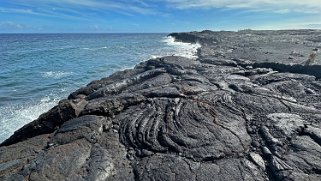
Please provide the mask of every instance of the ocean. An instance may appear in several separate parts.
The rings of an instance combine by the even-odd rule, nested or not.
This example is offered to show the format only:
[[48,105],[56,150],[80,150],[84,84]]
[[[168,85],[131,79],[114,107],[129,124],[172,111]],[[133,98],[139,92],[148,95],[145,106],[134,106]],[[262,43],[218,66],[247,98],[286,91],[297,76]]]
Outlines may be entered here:
[[36,119],[41,114],[47,111],[58,103],[58,101],[66,97],[72,92],[94,80],[106,77],[117,71],[134,67],[137,63],[156,57],[171,55],[186,56],[184,57],[194,58],[199,45],[177,42],[172,38],[165,35],[167,34],[0,34],[0,142],[4,141],[18,129],[24,125]]

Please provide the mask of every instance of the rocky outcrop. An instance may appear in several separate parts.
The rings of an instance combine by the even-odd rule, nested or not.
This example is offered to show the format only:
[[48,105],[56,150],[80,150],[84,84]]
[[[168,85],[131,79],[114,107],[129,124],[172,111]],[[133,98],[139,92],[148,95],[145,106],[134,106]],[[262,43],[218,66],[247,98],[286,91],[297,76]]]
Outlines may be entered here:
[[[260,61],[231,57],[233,52],[223,51],[221,55],[210,54],[209,48],[217,46],[206,42],[199,51],[200,57],[196,60],[173,56],[154,59],[139,64],[133,69],[117,72],[109,77],[94,81],[73,93],[51,110],[19,130],[11,137],[0,145],[0,180],[193,180],[197,181],[210,180],[321,180],[321,81],[308,72],[304,74],[292,73],[286,69],[277,71],[272,67],[257,66]],[[194,32],[192,36],[204,38],[218,34],[223,37],[233,33],[227,32],[223,33],[206,31],[198,33]],[[259,36],[280,36],[281,32],[276,35],[272,32]],[[269,61],[275,64],[279,60]],[[228,49],[222,45],[222,49]]]
[[[252,63],[276,63],[289,65],[302,63],[308,60],[310,55],[316,51],[321,49],[321,42],[316,40],[320,38],[321,30],[289,30],[273,31],[269,30],[263,31],[245,30],[237,32],[226,31],[214,32],[206,30],[201,32],[179,33],[173,33],[169,35],[175,37],[177,41],[180,41],[192,43],[200,43],[204,46],[198,50],[199,59],[209,59],[215,61],[230,60],[239,61],[236,63],[248,63],[248,61],[252,61]],[[316,56],[316,61],[319,65],[321,61],[320,51]]]

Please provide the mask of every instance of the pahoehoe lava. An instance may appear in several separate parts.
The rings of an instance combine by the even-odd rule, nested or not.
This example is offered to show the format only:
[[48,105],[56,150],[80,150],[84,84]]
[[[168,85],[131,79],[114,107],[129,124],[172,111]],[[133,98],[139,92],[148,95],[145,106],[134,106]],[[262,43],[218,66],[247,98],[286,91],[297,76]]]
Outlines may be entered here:
[[308,57],[312,50],[321,46],[320,42],[315,39],[321,35],[321,31],[309,30],[258,31],[247,30],[236,32],[215,32],[209,31],[169,34],[179,41],[202,44],[196,60],[173,56],[152,59],[137,65],[132,69],[117,72],[108,77],[94,81],[72,93],[68,98],[60,101],[58,105],[15,132],[12,136],[0,145],[0,180],[193,180],[197,181],[210,180],[228,181],[251,180],[321,180],[321,80],[321,72],[320,65],[301,65]]

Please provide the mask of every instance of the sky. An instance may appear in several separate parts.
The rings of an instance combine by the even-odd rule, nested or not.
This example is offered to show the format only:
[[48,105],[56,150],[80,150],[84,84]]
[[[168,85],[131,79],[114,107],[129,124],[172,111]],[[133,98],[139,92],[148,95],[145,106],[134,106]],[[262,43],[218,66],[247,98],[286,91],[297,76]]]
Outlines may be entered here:
[[259,29],[321,29],[321,0],[0,0],[0,33],[159,33],[197,31],[208,29],[211,30],[226,30]]

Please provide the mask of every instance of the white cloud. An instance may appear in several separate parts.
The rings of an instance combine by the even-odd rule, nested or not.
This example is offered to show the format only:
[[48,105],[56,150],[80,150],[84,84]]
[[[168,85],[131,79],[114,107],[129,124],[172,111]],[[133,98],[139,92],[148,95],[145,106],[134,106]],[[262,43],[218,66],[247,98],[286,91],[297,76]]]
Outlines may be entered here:
[[1,22],[0,23],[0,30],[22,30],[28,28],[28,26],[23,24],[17,23],[10,21],[3,21]]
[[[61,18],[80,19],[85,19],[80,17],[85,17],[80,12],[74,11],[70,9],[62,8],[54,8],[56,7],[50,8],[38,7],[35,9],[30,9],[32,8],[30,5],[29,9],[24,9],[26,8],[21,9],[15,8],[1,8],[0,6],[0,13],[18,14],[31,15],[39,16],[52,17]],[[69,13],[59,13],[58,10],[60,10]],[[68,15],[70,14],[75,14],[73,15]],[[74,15],[77,14],[77,16]]]
[[0,7],[0,13],[13,13],[28,14],[34,14],[34,12],[30,9],[24,9],[10,8],[6,8]]
[[209,9],[213,8],[236,9],[241,9],[253,11],[258,11],[271,12],[283,14],[294,12],[317,14],[321,14],[321,0],[58,0],[27,0],[29,1],[21,0],[12,0],[11,3],[28,7],[39,8],[47,7],[48,8],[67,8],[71,9],[78,8],[83,8],[92,9],[97,11],[102,10],[110,10],[128,15],[135,13],[149,15],[160,15],[164,14],[164,10],[157,8],[157,5],[162,4],[173,8],[182,9]]
[[264,11],[280,13],[298,12],[305,13],[321,13],[321,0],[166,0],[169,5],[173,7],[181,9],[202,8],[216,8],[239,9],[244,9],[256,11]]
[[17,5],[21,5],[35,8],[37,7],[44,8],[56,9],[54,8],[78,9],[76,8],[90,9],[94,11],[104,11],[109,10],[117,12],[122,14],[129,15],[133,13],[143,14],[148,15],[157,15],[162,13],[157,10],[151,7],[146,3],[140,0],[104,0],[106,1],[100,0],[45,0],[47,1],[41,0],[27,0],[29,1],[21,0],[12,0],[11,2]]

